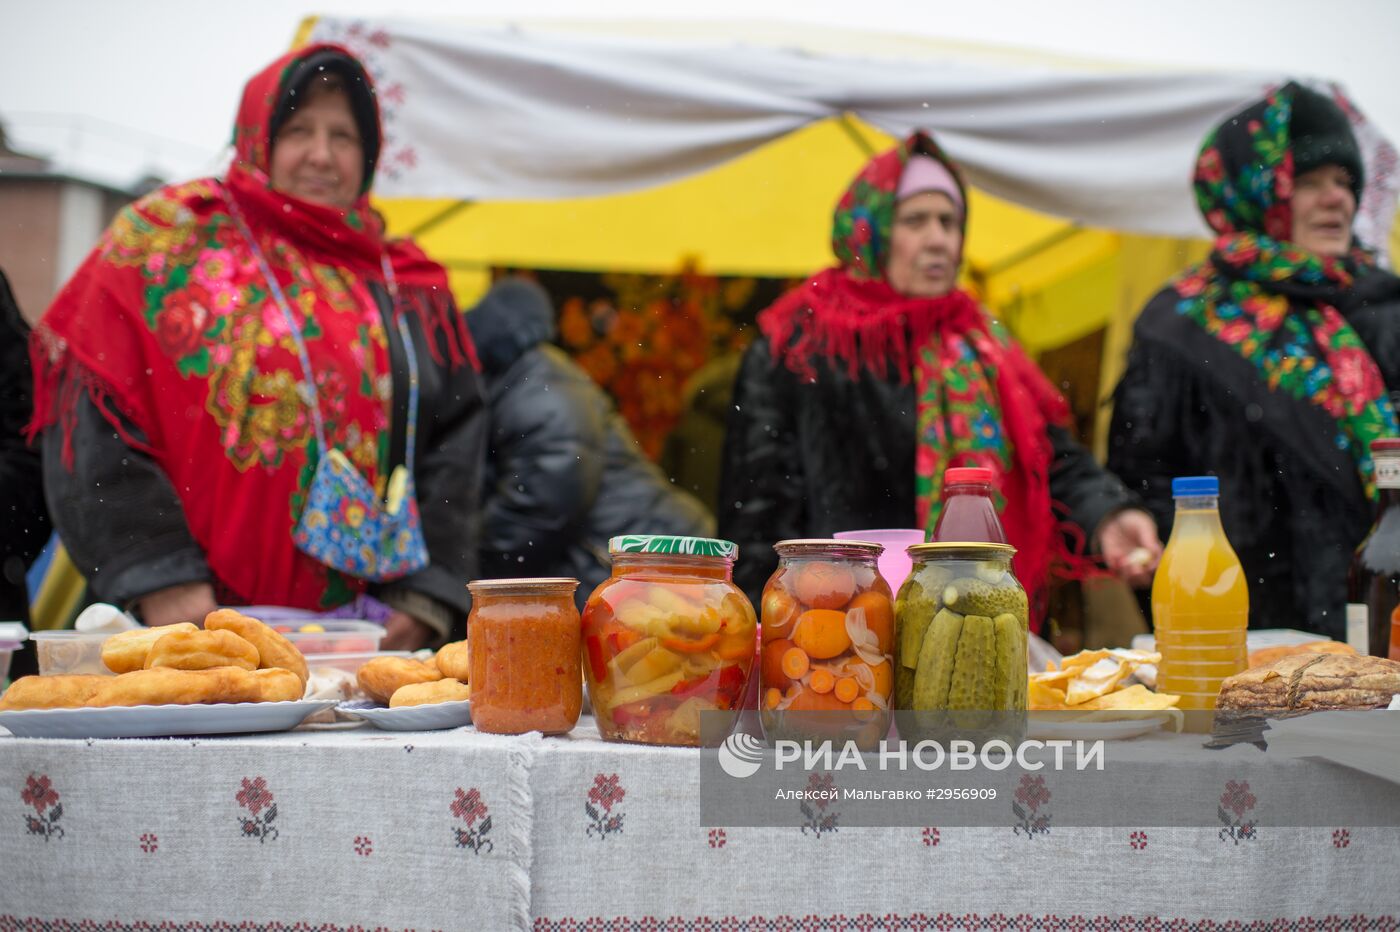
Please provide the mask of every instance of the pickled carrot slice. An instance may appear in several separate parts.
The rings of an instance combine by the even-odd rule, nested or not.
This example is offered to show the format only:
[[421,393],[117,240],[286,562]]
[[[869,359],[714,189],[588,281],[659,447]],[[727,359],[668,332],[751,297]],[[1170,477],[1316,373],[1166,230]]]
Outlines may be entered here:
[[831,672],[823,668],[815,668],[810,671],[809,687],[817,693],[827,693],[832,691],[835,685],[835,678]]
[[843,677],[836,681],[834,688],[834,693],[837,698],[844,702],[852,702],[859,694],[859,685],[854,678],[848,677]]
[[810,667],[810,659],[807,653],[800,647],[795,646],[784,652],[781,663],[782,671],[791,679],[799,679],[807,673]]

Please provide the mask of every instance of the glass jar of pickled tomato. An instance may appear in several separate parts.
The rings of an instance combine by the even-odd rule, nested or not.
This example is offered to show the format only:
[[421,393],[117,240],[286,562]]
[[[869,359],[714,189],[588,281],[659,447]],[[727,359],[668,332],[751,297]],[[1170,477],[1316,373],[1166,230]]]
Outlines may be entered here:
[[[846,735],[868,745],[878,741],[887,730],[894,677],[893,660],[894,616],[890,588],[877,570],[877,560],[884,548],[870,541],[822,540],[785,540],[775,545],[780,564],[765,586],[762,601],[761,717],[767,737],[824,739]],[[814,715],[805,713],[845,713],[837,715]]]
[[591,703],[601,736],[606,740],[696,747],[700,742],[700,713],[740,710],[757,653],[757,619],[750,603],[732,581],[732,568],[738,549],[734,543],[715,539],[650,535],[614,537],[609,544],[613,574],[591,594],[583,613],[583,664]]
[[550,734],[566,733],[576,726],[582,707],[582,678],[580,668],[581,623],[573,595],[579,581],[567,578],[477,580],[467,584],[473,601],[467,624],[473,725],[480,731],[501,734],[517,734],[534,731]]

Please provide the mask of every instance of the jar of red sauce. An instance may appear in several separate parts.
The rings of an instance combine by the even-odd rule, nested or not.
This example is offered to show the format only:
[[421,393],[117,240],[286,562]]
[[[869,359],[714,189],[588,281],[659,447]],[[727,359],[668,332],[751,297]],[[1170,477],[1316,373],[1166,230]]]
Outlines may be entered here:
[[518,734],[537,730],[545,734],[564,734],[576,726],[582,706],[582,675],[580,666],[581,622],[572,596],[579,581],[566,578],[476,580],[468,584],[473,602],[468,619],[469,666],[473,723],[479,731],[502,734]]

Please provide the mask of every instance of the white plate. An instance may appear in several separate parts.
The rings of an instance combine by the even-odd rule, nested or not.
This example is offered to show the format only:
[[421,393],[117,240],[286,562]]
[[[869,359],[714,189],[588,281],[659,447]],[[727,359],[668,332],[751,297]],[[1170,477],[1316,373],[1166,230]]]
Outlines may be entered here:
[[396,708],[388,708],[368,700],[343,702],[337,707],[337,711],[343,714],[362,719],[381,729],[395,731],[421,731],[447,729],[468,725],[471,721],[470,700],[462,700]]
[[1031,714],[1026,737],[1038,740],[1118,740],[1136,737],[1157,731],[1171,719],[1171,715],[1165,715],[1128,719],[1119,721],[1081,722],[1070,719],[1059,721],[1041,719],[1038,714]]
[[312,713],[335,705],[335,700],[301,700],[281,702],[188,705],[172,705],[0,711],[0,725],[17,737],[104,738],[231,734],[290,730]]

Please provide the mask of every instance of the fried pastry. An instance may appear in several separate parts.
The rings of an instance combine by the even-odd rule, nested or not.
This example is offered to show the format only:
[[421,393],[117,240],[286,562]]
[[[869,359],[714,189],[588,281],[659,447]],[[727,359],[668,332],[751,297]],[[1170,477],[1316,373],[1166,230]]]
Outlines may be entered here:
[[466,640],[446,644],[437,651],[434,660],[435,664],[444,677],[449,677],[465,683],[469,682],[468,649],[468,644]]
[[199,629],[193,623],[183,622],[176,624],[146,628],[139,628],[113,635],[104,641],[101,648],[101,657],[105,666],[113,672],[119,674],[143,669],[149,652],[154,643],[165,635],[179,631],[193,632]]
[[386,704],[398,689],[406,685],[436,681],[443,676],[434,664],[403,657],[379,657],[366,662],[357,672],[357,680],[362,690],[374,700]]
[[305,685],[295,672],[283,668],[273,667],[253,671],[252,675],[258,684],[260,693],[258,701],[271,702],[297,701],[304,697]]
[[397,708],[432,704],[470,699],[471,692],[468,686],[454,679],[445,678],[437,681],[405,685],[396,690],[390,698],[389,708]]
[[90,705],[93,697],[103,685],[112,681],[113,677],[97,674],[66,674],[68,675],[26,676],[14,681],[0,698],[0,711],[63,708],[75,708]]
[[169,633],[155,641],[146,657],[145,669],[164,667],[192,671],[229,666],[239,667],[249,671],[258,669],[260,657],[258,650],[253,644],[231,631],[219,630],[206,631],[196,630]]
[[215,667],[199,670],[186,670],[157,666],[112,677],[102,677],[106,682],[88,704],[100,707],[181,704],[179,705],[255,702],[261,699],[262,689],[257,677],[249,670],[236,666]]
[[298,648],[285,637],[261,621],[230,609],[220,609],[206,616],[204,623],[206,630],[224,630],[233,632],[253,644],[259,652],[260,668],[279,668],[289,670],[298,676],[304,687],[309,675],[306,660]]

